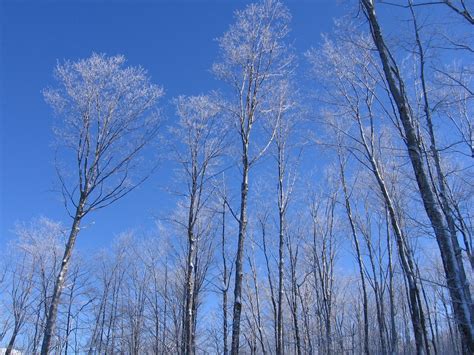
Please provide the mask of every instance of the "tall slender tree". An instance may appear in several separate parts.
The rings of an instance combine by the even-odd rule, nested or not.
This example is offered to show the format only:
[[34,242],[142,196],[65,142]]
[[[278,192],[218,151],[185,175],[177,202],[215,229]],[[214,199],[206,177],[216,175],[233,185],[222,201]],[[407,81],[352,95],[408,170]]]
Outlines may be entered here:
[[198,244],[206,229],[206,224],[211,223],[204,216],[206,204],[208,205],[213,192],[209,181],[215,173],[216,164],[223,153],[225,142],[225,130],[222,117],[219,117],[220,110],[218,105],[210,96],[197,96],[187,97],[181,96],[176,101],[177,113],[179,117],[179,127],[175,130],[185,149],[182,153],[178,151],[178,159],[183,168],[185,176],[187,189],[185,195],[187,199],[187,221],[184,223],[187,235],[187,260],[185,280],[185,303],[182,346],[181,350],[183,354],[195,354],[195,342],[194,325],[196,321],[195,311],[197,307],[194,303],[197,296],[197,288],[195,284],[198,252]]
[[239,227],[238,236],[237,255],[235,263],[235,279],[231,353],[235,355],[239,350],[240,329],[241,324],[243,272],[245,241],[248,219],[247,213],[249,185],[249,171],[258,159],[266,152],[274,137],[275,131],[270,132],[270,136],[265,143],[259,145],[252,135],[256,123],[272,115],[272,108],[268,106],[268,99],[269,89],[285,76],[291,70],[292,56],[288,54],[288,46],[286,40],[289,30],[290,15],[287,8],[280,2],[276,0],[264,0],[260,2],[248,5],[244,10],[236,12],[235,22],[219,40],[221,55],[220,61],[213,65],[213,69],[217,76],[229,84],[233,90],[234,95],[227,107],[234,120],[241,146],[240,155],[241,180],[240,195],[240,210],[238,220]]
[[125,67],[125,60],[123,56],[108,57],[94,53],[91,57],[73,62],[67,61],[56,66],[55,74],[59,86],[44,90],[44,97],[61,119],[55,131],[66,162],[72,164],[68,166],[74,173],[70,179],[58,164],[57,169],[65,204],[72,221],[71,227],[60,269],[56,280],[45,327],[41,353],[45,355],[50,352],[60,299],[65,283],[72,253],[84,217],[90,212],[106,207],[126,195],[146,179],[147,175],[138,170],[141,154],[148,143],[155,138],[158,131],[158,117],[154,109],[157,101],[163,94],[163,90],[158,86],[151,84],[145,70],[139,67]]

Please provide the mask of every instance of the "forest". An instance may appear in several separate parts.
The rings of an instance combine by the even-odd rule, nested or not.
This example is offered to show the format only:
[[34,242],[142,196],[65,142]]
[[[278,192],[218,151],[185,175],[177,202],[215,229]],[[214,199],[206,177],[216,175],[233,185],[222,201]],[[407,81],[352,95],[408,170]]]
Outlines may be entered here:
[[[0,354],[474,354],[474,307],[472,295],[474,278],[474,3],[470,0],[356,0],[340,2],[346,14],[335,20],[331,32],[312,34],[314,45],[301,54],[293,47],[292,16],[286,4],[279,0],[262,0],[236,7],[233,21],[215,43],[219,54],[209,66],[209,72],[220,84],[210,92],[166,98],[164,87],[141,66],[129,65],[124,55],[92,52],[89,57],[60,59],[50,73],[56,83],[40,92],[50,110],[56,156],[48,169],[54,170],[64,219],[60,221],[43,216],[18,223],[14,228],[14,237],[0,250]],[[76,247],[77,241],[94,233],[90,218],[113,204],[140,211],[140,205],[127,206],[127,197],[165,174],[173,177],[168,190],[177,202],[160,215],[153,230],[129,230],[108,237],[108,247],[85,253]],[[166,105],[172,105],[172,118],[163,113]]]

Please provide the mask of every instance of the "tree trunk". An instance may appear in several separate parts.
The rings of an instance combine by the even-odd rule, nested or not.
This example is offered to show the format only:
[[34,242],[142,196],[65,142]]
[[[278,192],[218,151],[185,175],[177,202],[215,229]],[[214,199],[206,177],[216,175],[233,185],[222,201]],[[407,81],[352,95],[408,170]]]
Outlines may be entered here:
[[20,329],[21,328],[15,325],[12,335],[8,344],[7,348],[5,352],[5,355],[11,355],[14,345],[15,341]]
[[186,282],[185,316],[183,334],[182,353],[188,355],[194,354],[194,334],[193,327],[195,317],[194,312],[195,271],[195,264],[197,250],[196,247],[196,241],[193,228],[195,221],[195,217],[194,204],[196,192],[196,181],[193,181],[189,210],[188,223],[188,252],[187,259]]
[[[385,332],[384,331],[385,327],[384,318],[382,314],[382,306],[383,300],[381,296],[381,292],[378,277],[376,272],[373,247],[372,246],[371,238],[370,234],[365,237],[369,256],[370,264],[373,276],[373,285],[374,296],[376,307],[376,314],[378,326],[379,335],[381,350],[380,348],[380,353],[386,354]],[[371,228],[370,227],[369,222],[367,227]]]
[[278,272],[279,276],[278,295],[277,325],[277,355],[280,355],[284,353],[283,348],[283,314],[282,310],[283,298],[283,274],[284,262],[283,258],[284,238],[283,229],[284,217],[282,212],[280,209],[279,218],[279,241]]
[[223,266],[223,277],[222,300],[223,324],[223,355],[228,355],[228,341],[227,337],[228,333],[228,313],[227,309],[228,305],[228,291],[227,268],[227,262],[225,252],[225,229],[226,207],[226,201],[224,196],[222,208],[222,231],[221,235]]
[[283,155],[282,148],[278,145],[278,192],[279,232],[279,243],[278,266],[278,299],[277,322],[277,341],[276,354],[280,355],[284,353],[283,335],[283,309],[282,311],[284,289],[283,285],[284,271],[284,244],[285,222],[285,200],[283,186]]
[[363,296],[363,307],[364,329],[364,353],[368,355],[370,354],[369,347],[369,336],[368,313],[368,300],[367,293],[364,270],[363,269],[363,262],[354,222],[352,214],[352,210],[347,189],[345,178],[345,174],[343,164],[339,154],[339,165],[344,196],[346,212],[350,225],[353,239],[356,251],[356,254],[361,281]]
[[242,305],[242,293],[243,271],[243,265],[244,243],[246,233],[247,221],[248,174],[249,170],[248,157],[248,144],[244,143],[244,150],[242,160],[243,165],[241,191],[241,200],[238,237],[238,243],[237,254],[235,264],[235,280],[234,295],[233,322],[231,352],[232,355],[237,355],[239,352],[240,329]]
[[388,258],[389,286],[388,284],[389,290],[390,318],[390,324],[391,328],[390,337],[390,353],[395,355],[398,351],[397,347],[398,339],[395,318],[395,311],[394,288],[394,276],[392,256],[392,248],[390,234],[389,222],[389,218],[387,208],[385,208],[386,230]]
[[[292,248],[289,244],[289,251],[291,279],[291,310],[293,317],[294,328],[295,336],[295,353],[299,355],[303,354],[302,353],[301,344],[301,338],[298,319],[298,309],[297,305],[298,299],[298,288],[296,276],[296,267],[298,250],[296,250],[294,254],[292,251]],[[281,353],[284,353],[284,349],[281,347]]]
[[81,194],[81,198],[77,207],[75,215],[69,236],[61,263],[60,270],[56,280],[49,310],[47,317],[42,346],[41,351],[41,355],[48,355],[50,352],[51,344],[54,333],[60,299],[64,287],[68,269],[70,264],[70,260],[75,243],[80,230],[80,224],[83,217],[83,210],[85,203],[85,199],[84,194]]
[[399,255],[403,272],[407,280],[408,286],[410,305],[410,312],[413,328],[415,338],[415,342],[417,350],[417,354],[424,354],[424,347],[429,355],[429,345],[427,342],[423,347],[425,330],[423,329],[424,319],[423,311],[420,307],[420,293],[417,285],[416,276],[412,254],[406,241],[406,238],[400,227],[393,204],[384,181],[376,163],[371,156],[371,162],[373,170],[387,207],[393,230],[396,236],[397,248]]
[[272,277],[271,267],[269,255],[267,248],[266,233],[266,220],[267,216],[260,220],[261,228],[263,252],[265,260],[267,278],[269,286],[269,295],[270,297],[273,320],[274,334],[275,348],[277,352],[278,340],[278,312],[277,301],[275,295]]

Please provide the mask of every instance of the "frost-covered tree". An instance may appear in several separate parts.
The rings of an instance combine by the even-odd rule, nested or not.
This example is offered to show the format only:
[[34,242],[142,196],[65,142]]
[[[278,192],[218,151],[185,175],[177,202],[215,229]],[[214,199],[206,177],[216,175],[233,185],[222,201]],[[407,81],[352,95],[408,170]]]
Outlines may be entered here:
[[[255,130],[255,125],[260,121],[277,117],[270,106],[272,88],[290,72],[293,59],[288,50],[287,36],[289,32],[289,22],[291,18],[289,11],[281,2],[273,0],[265,0],[258,3],[250,4],[243,10],[236,12],[235,21],[224,35],[219,39],[220,51],[220,60],[214,64],[213,69],[217,77],[229,84],[233,93],[228,108],[233,118],[241,146],[240,153],[241,184],[240,193],[240,210],[238,218],[239,231],[238,236],[237,254],[235,264],[235,277],[232,338],[231,354],[237,354],[239,350],[239,344],[242,304],[243,267],[245,241],[248,219],[247,213],[249,180],[249,171],[258,159],[265,153],[274,137],[276,131],[270,132],[268,139],[256,139],[252,134]],[[278,123],[272,126],[277,127]]]
[[60,119],[55,131],[65,166],[72,174],[68,177],[64,168],[58,165],[57,169],[67,210],[72,219],[72,223],[60,269],[55,284],[45,329],[41,353],[45,354],[49,353],[52,341],[59,303],[75,242],[80,230],[81,221],[89,212],[106,207],[124,196],[131,191],[148,176],[141,171],[140,156],[146,146],[157,134],[159,121],[157,113],[154,109],[157,101],[163,94],[163,89],[151,83],[145,70],[140,67],[126,67],[123,55],[108,57],[104,55],[94,54],[89,58],[74,62],[68,61],[58,64],[55,71],[58,86],[44,90],[45,99],[53,108]]
[[183,332],[181,351],[185,354],[195,354],[195,328],[198,293],[200,287],[196,283],[198,270],[201,266],[196,263],[202,258],[198,258],[198,249],[204,247],[202,240],[209,229],[211,221],[205,208],[209,205],[213,190],[210,186],[209,181],[216,172],[215,168],[224,150],[225,138],[225,125],[220,114],[221,110],[215,99],[210,96],[201,95],[199,96],[181,96],[176,99],[176,107],[179,120],[179,127],[174,130],[180,142],[181,150],[177,149],[178,158],[183,170],[186,189],[184,195],[185,199],[183,208],[187,210],[186,216],[183,221],[179,223],[185,230],[187,235],[185,282],[185,302]]
[[[6,249],[6,253],[4,257],[5,267],[5,287],[0,298],[0,305],[4,311],[1,318],[11,320],[5,332],[8,337],[7,341],[6,354],[14,353],[14,348],[22,349],[30,353],[36,353],[39,342],[48,304],[52,289],[52,277],[57,271],[63,249],[63,225],[43,217],[38,219],[34,219],[28,223],[19,223],[15,228],[14,232],[16,237]],[[24,339],[29,339],[26,345]]]

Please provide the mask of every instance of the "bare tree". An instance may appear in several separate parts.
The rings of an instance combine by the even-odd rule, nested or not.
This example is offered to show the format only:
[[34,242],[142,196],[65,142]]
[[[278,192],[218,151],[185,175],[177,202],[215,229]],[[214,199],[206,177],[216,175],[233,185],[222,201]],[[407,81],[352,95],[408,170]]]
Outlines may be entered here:
[[6,349],[7,354],[11,354],[18,339],[33,338],[17,346],[26,351],[32,351],[37,343],[37,332],[42,326],[42,320],[45,316],[42,312],[52,289],[44,286],[43,279],[47,278],[55,272],[59,254],[63,251],[62,243],[63,239],[63,227],[58,223],[43,217],[34,219],[30,222],[17,224],[14,230],[16,237],[7,248],[8,253],[5,260],[9,264],[5,271],[4,282],[6,287],[4,291],[5,297],[0,298],[4,303],[5,314],[9,314],[12,321],[6,329],[6,334],[11,334]]
[[215,100],[208,96],[197,96],[187,97],[181,96],[176,101],[177,114],[180,119],[178,128],[174,130],[184,148],[183,153],[177,151],[178,159],[184,171],[187,190],[185,194],[187,207],[187,215],[186,222],[181,223],[187,234],[187,255],[185,283],[185,303],[182,346],[180,351],[184,354],[195,354],[195,335],[193,330],[196,320],[194,300],[197,296],[195,283],[198,242],[203,238],[203,234],[210,219],[203,218],[204,209],[208,204],[213,192],[210,188],[209,180],[215,172],[216,165],[223,152],[225,141],[225,128],[223,129],[223,118],[219,116],[220,110]]
[[331,190],[326,193],[322,193],[318,195],[314,194],[310,203],[310,207],[312,243],[311,247],[310,262],[312,266],[312,274],[314,281],[314,291],[316,295],[316,300],[318,308],[318,316],[321,328],[321,351],[329,354],[334,352],[334,341],[333,337],[334,319],[333,315],[335,303],[335,264],[338,248],[338,242],[336,226],[336,206],[338,191],[337,187],[333,185]]
[[14,349],[15,341],[21,329],[25,323],[26,319],[29,315],[30,307],[32,300],[33,278],[33,269],[32,265],[26,257],[25,255],[20,256],[15,260],[13,268],[11,271],[11,286],[8,291],[11,299],[11,309],[13,316],[13,327],[5,354],[10,355]]
[[106,207],[124,196],[131,191],[147,177],[140,176],[137,180],[133,180],[139,160],[139,155],[147,144],[156,136],[158,125],[157,115],[152,111],[158,98],[164,94],[162,89],[150,83],[145,70],[141,68],[124,67],[125,60],[123,56],[107,57],[103,55],[93,54],[90,58],[72,62],[67,61],[57,66],[55,72],[59,85],[56,89],[46,89],[44,93],[46,100],[62,119],[55,132],[60,142],[68,153],[72,154],[69,161],[75,161],[75,176],[70,184],[59,166],[58,172],[66,207],[73,221],[59,272],[55,284],[45,329],[41,353],[46,355],[50,349],[61,295],[67,274],[71,256],[84,216],[95,210]]
[[344,197],[344,203],[348,221],[349,221],[351,233],[353,240],[357,261],[361,283],[363,300],[364,335],[364,354],[370,354],[369,345],[369,331],[368,308],[368,302],[367,289],[364,270],[364,265],[358,235],[356,229],[356,224],[354,220],[353,215],[350,197],[350,193],[346,181],[346,171],[347,158],[342,151],[341,142],[338,141],[337,154],[338,152],[338,163],[342,189]]
[[286,221],[289,204],[295,181],[295,173],[291,170],[290,161],[290,140],[292,132],[296,123],[296,117],[295,113],[291,111],[296,105],[289,92],[293,91],[289,82],[282,82],[275,95],[275,113],[277,116],[274,122],[278,124],[275,135],[275,158],[277,165],[277,179],[278,233],[278,282],[277,333],[276,354],[284,354],[283,331],[284,273],[284,247],[286,235],[287,221]]
[[255,123],[266,116],[271,108],[266,106],[268,88],[287,74],[293,58],[287,54],[287,46],[284,42],[289,31],[288,26],[290,15],[288,11],[281,2],[274,0],[263,0],[262,2],[248,5],[244,10],[236,12],[236,21],[230,28],[219,40],[221,52],[221,62],[214,64],[213,69],[217,76],[227,82],[233,89],[235,95],[229,108],[230,112],[234,119],[241,145],[240,157],[242,178],[241,183],[239,227],[237,253],[235,264],[235,276],[233,322],[231,353],[235,355],[239,350],[240,324],[242,308],[242,287],[245,237],[247,225],[247,214],[249,179],[249,170],[268,148],[274,135],[273,131],[267,141],[259,146],[251,136]]

